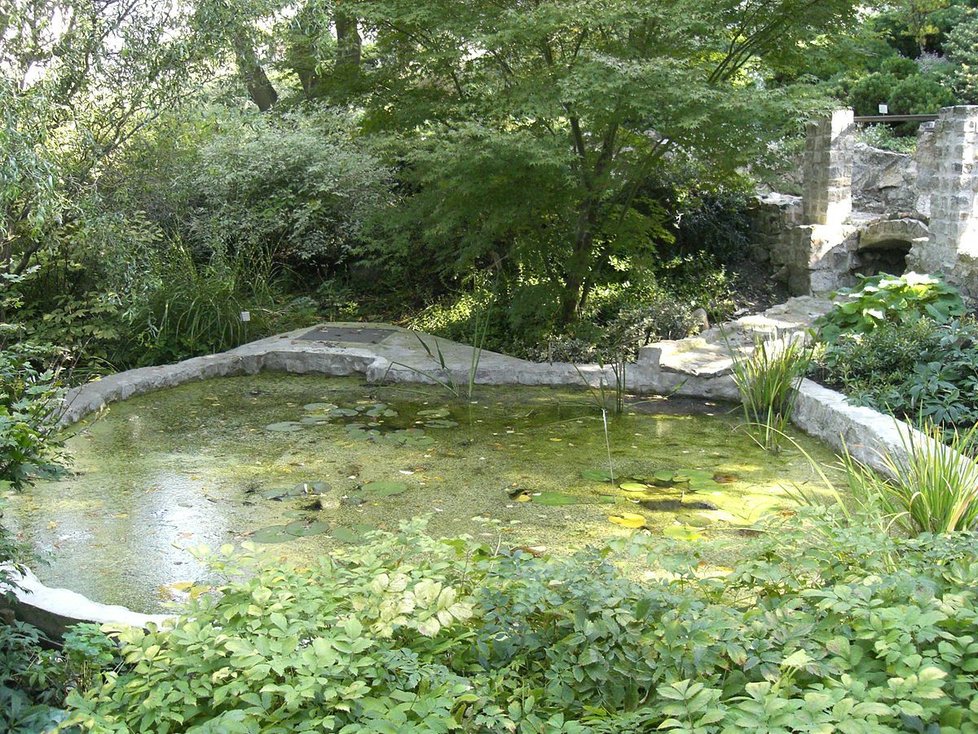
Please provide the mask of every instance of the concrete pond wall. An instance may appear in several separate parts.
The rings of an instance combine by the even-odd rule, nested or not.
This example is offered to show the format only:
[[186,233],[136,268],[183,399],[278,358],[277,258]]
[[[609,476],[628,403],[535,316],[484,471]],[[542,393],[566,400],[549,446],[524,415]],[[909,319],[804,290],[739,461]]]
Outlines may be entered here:
[[[384,324],[346,324],[307,328],[254,342],[224,353],[195,358],[166,366],[142,368],[114,374],[71,390],[66,399],[61,423],[68,425],[105,408],[110,403],[191,381],[271,370],[297,374],[362,375],[369,381],[431,382],[450,379],[464,385],[472,373],[477,384],[563,386],[614,385],[615,375],[609,367],[562,363],[538,364],[490,352],[473,353],[471,347]],[[731,350],[743,352],[753,347],[755,339],[807,329],[813,320],[831,306],[826,300],[800,298],[688,339],[658,343],[642,348],[638,360],[626,368],[627,391],[638,394],[680,395],[708,399],[737,400],[737,391],[732,376]],[[806,379],[801,383],[793,421],[803,430],[840,451],[844,445],[858,460],[885,471],[879,452],[900,456],[909,440],[928,440],[907,425],[870,409],[849,404],[843,396]],[[20,618],[38,626],[51,637],[58,637],[67,626],[82,621],[109,622],[136,625],[163,624],[165,615],[141,615],[124,608],[103,605],[64,589],[48,589],[27,570],[13,573],[14,610]],[[439,348],[449,369],[437,371],[421,341],[430,349]]]

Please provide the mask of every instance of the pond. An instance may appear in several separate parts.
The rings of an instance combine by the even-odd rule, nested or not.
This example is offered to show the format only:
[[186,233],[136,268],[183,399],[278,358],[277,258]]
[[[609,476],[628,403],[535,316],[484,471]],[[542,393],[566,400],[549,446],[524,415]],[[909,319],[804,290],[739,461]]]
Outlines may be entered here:
[[[358,543],[372,529],[394,529],[405,519],[427,515],[429,532],[447,537],[465,533],[502,546],[555,554],[634,532],[634,526],[709,546],[719,566],[730,562],[749,533],[744,529],[769,511],[791,506],[784,487],[819,484],[808,457],[793,445],[777,456],[762,451],[740,427],[740,414],[731,405],[652,398],[630,400],[623,416],[608,416],[606,433],[601,409],[589,392],[543,388],[480,388],[473,400],[459,400],[438,386],[364,384],[360,379],[263,374],[196,382],[130,399],[71,428],[67,446],[73,461],[71,475],[6,497],[5,523],[36,551],[35,571],[45,584],[70,588],[104,603],[123,604],[139,611],[159,611],[192,581],[202,580],[207,573],[190,549],[251,541],[276,555],[298,559],[328,552],[338,544]],[[834,453],[811,438],[793,433],[800,448],[823,466],[834,464]]]

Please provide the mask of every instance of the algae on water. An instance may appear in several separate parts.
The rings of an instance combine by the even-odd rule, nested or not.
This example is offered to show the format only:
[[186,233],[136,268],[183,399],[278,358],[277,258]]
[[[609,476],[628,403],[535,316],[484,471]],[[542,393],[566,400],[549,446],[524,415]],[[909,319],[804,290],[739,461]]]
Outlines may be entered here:
[[[48,562],[36,570],[47,584],[68,587],[99,600],[153,612],[162,606],[166,592],[206,573],[189,549],[252,540],[276,557],[311,558],[340,544],[360,542],[371,529],[395,529],[401,520],[428,515],[430,532],[447,536],[469,534],[497,545],[545,547],[557,553],[641,529],[678,538],[718,540],[718,553],[736,552],[741,529],[768,511],[789,504],[784,485],[818,483],[809,462],[798,450],[772,455],[757,447],[726,406],[652,399],[634,402],[608,425],[614,483],[609,467],[601,414],[585,392],[544,388],[480,388],[472,400],[458,401],[437,386],[366,385],[358,379],[262,374],[192,383],[112,405],[106,415],[75,426],[67,445],[74,459],[74,475],[57,482],[44,482],[8,500],[5,521]],[[834,454],[808,437],[794,435],[804,449],[825,466],[834,463]]]

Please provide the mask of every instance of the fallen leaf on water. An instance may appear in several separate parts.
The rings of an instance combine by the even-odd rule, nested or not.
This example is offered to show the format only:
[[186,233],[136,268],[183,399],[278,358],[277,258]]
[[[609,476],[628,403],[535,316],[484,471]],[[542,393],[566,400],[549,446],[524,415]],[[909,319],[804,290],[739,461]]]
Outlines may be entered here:
[[644,527],[646,523],[644,516],[632,513],[622,513],[621,515],[613,516],[608,516],[609,522],[626,528],[635,529]]

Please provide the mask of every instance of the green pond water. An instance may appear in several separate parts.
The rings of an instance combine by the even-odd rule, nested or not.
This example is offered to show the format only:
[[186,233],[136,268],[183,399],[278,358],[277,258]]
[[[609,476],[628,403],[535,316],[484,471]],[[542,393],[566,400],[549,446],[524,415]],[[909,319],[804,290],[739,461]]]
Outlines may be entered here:
[[[401,520],[427,515],[431,534],[466,534],[508,547],[527,546],[538,552],[559,553],[636,531],[608,521],[627,512],[649,532],[705,543],[718,566],[731,562],[745,539],[745,528],[768,512],[791,506],[784,487],[819,485],[809,460],[792,446],[777,456],[761,450],[739,426],[741,416],[728,405],[656,399],[631,401],[624,416],[609,416],[607,446],[601,411],[587,392],[541,388],[482,388],[472,401],[456,399],[440,387],[366,385],[357,379],[267,374],[197,382],[127,400],[72,428],[68,448],[73,461],[71,475],[7,496],[4,522],[36,551],[35,572],[48,585],[68,587],[105,603],[124,604],[140,611],[160,611],[188,582],[205,580],[206,570],[187,549],[253,541],[275,556],[303,559],[361,539],[370,529],[396,529]],[[836,462],[832,451],[799,433],[792,438],[823,467]],[[608,445],[616,481],[609,482]]]

